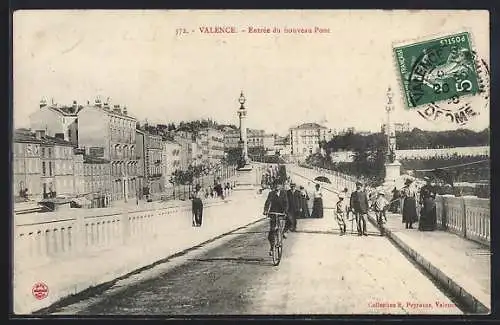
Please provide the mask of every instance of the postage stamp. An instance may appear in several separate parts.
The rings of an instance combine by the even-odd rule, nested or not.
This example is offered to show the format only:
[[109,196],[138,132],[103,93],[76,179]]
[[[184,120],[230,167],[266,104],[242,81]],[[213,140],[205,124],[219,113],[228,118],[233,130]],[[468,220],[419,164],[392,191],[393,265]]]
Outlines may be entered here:
[[469,32],[464,32],[393,48],[402,84],[407,109],[413,109],[424,105],[477,94],[480,88]]

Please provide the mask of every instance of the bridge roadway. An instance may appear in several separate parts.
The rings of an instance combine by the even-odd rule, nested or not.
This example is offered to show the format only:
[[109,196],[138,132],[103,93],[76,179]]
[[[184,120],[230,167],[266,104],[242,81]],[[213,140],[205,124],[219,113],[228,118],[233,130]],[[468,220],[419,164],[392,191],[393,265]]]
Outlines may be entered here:
[[[369,223],[367,237],[359,237],[354,233],[350,233],[350,224],[347,236],[339,236],[332,210],[326,209],[324,219],[299,219],[296,233],[290,233],[284,243],[283,259],[278,267],[272,266],[268,251],[267,235],[268,223],[264,220],[153,268],[115,283],[112,287],[72,304],[53,311],[53,314],[106,315],[145,315],[299,314],[462,314],[461,310],[427,277]],[[262,202],[254,201],[243,208],[238,206],[238,214],[253,214],[262,212]],[[335,194],[325,191],[325,207],[333,206]],[[309,186],[313,185],[300,177],[294,177],[295,182]]]

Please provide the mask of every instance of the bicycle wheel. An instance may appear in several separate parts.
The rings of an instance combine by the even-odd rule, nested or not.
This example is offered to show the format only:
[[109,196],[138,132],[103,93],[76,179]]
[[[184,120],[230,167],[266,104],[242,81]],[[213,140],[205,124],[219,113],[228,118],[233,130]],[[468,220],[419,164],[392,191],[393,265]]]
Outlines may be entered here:
[[279,239],[279,235],[277,231],[275,231],[274,234],[274,243],[272,253],[273,266],[278,266],[280,262],[281,256],[281,244]]

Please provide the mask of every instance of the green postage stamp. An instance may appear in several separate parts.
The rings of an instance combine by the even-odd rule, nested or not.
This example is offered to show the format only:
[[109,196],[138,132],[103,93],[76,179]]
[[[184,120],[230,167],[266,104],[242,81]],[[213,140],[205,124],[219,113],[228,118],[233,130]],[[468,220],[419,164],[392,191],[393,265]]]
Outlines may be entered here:
[[473,95],[479,92],[479,82],[469,33],[463,32],[443,37],[393,48],[397,63],[406,104],[409,109],[418,107],[422,105],[429,104],[451,99],[457,99],[462,96]]

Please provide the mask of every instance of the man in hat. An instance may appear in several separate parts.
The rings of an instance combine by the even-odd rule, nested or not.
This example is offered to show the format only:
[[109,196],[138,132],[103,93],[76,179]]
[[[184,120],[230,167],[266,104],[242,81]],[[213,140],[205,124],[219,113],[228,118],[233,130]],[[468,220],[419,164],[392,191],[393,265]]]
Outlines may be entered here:
[[367,236],[366,217],[369,208],[368,199],[366,192],[362,188],[362,183],[358,181],[356,184],[356,190],[351,194],[350,201],[350,207],[354,214],[356,219],[358,234],[358,236],[363,236],[361,235]]
[[[287,193],[282,189],[282,184],[275,182],[272,185],[272,189],[269,193],[264,205],[264,210],[263,214],[267,215],[270,213],[283,213],[288,215],[288,210],[289,206],[287,197]],[[270,214],[270,228],[268,234],[268,238],[270,246],[269,254],[272,255],[272,250],[274,243],[274,230],[276,227],[278,219],[276,215]],[[287,238],[286,237],[283,233],[283,238]]]
[[296,230],[296,226],[297,220],[296,222],[297,217],[300,217],[301,211],[301,194],[296,188],[296,183],[290,183],[290,188],[287,192],[287,197],[289,205],[288,214],[288,227],[284,228],[293,232],[297,231]]

